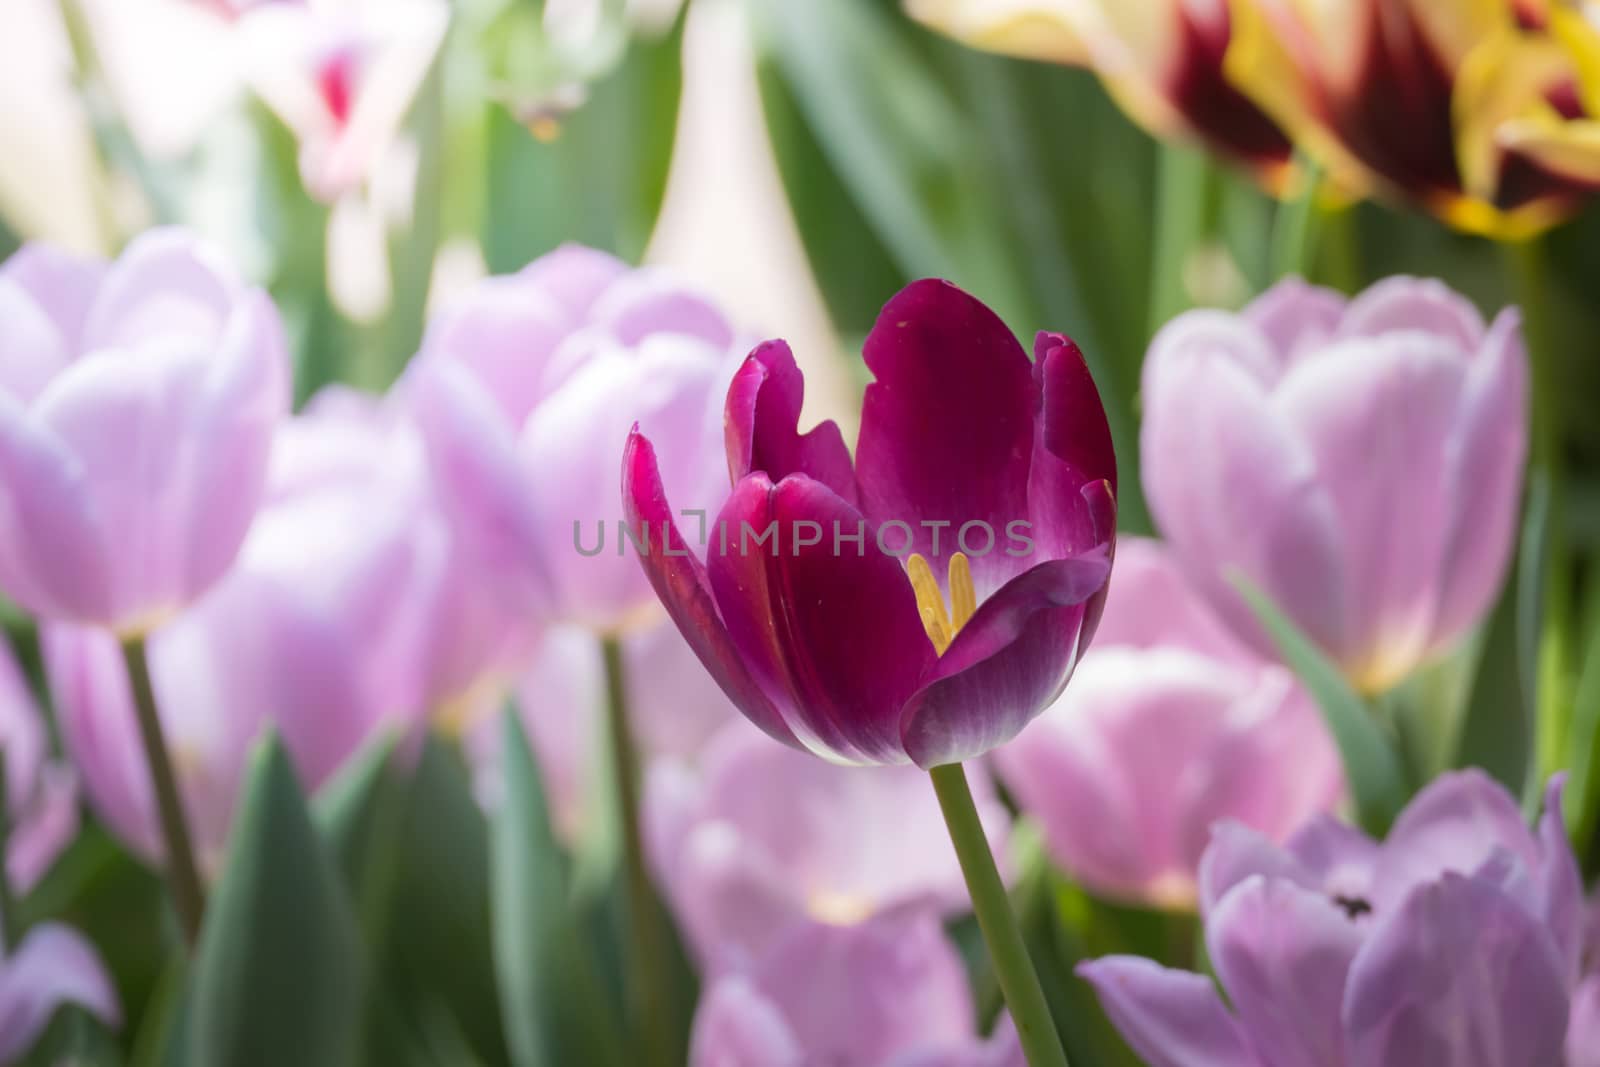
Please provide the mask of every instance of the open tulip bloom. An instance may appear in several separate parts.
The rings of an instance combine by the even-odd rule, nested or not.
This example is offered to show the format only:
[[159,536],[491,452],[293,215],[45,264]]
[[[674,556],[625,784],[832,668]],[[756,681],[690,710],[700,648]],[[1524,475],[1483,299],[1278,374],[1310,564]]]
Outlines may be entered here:
[[[1006,742],[1059,695],[1100,617],[1115,539],[1115,461],[1104,410],[1079,349],[1061,334],[1039,333],[1032,362],[1001,320],[982,304],[948,282],[923,279],[888,302],[865,342],[865,362],[876,378],[866,391],[854,462],[833,422],[799,433],[803,378],[783,341],[759,345],[736,374],[726,400],[726,437],[732,492],[697,546],[686,536],[663,489],[653,445],[635,429],[623,459],[624,505],[645,569],[668,611],[731,700],[771,737],[838,762],[931,767],[980,917],[1010,923],[1000,882],[958,764]],[[1048,1019],[1019,1004],[1007,968],[1019,966],[1039,995],[1020,942],[998,947],[990,930],[991,948],[1025,1046],[1044,1057],[1037,1028],[1053,1043]]]

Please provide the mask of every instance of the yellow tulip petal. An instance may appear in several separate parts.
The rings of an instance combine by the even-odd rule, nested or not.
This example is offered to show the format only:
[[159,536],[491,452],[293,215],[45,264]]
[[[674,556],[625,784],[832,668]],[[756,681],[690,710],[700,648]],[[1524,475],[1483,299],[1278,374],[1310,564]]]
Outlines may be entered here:
[[1505,148],[1501,131],[1510,122],[1544,115],[1559,124],[1560,120],[1545,100],[1548,90],[1568,79],[1570,66],[1563,50],[1547,37],[1505,28],[1485,38],[1461,63],[1452,103],[1457,146],[1457,162],[1466,194],[1492,201],[1499,185]]
[[1088,65],[1089,52],[1076,28],[1078,4],[1068,0],[906,0],[905,8],[911,17],[949,36],[980,49],[1026,58],[1078,65]]

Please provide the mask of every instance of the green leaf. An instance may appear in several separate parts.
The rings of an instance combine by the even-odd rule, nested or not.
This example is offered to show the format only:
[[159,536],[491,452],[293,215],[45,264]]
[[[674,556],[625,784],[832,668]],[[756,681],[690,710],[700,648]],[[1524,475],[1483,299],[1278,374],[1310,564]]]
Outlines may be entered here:
[[1505,587],[1479,638],[1469,697],[1458,734],[1455,754],[1451,762],[1456,767],[1479,766],[1517,796],[1524,790],[1532,752],[1533,712],[1528,681],[1528,668],[1519,639],[1518,621],[1521,578],[1516,576]]
[[430,1033],[458,1035],[478,1062],[494,1065],[509,1063],[495,983],[491,931],[488,824],[472,792],[467,770],[456,750],[435,736],[428,737],[411,778],[399,843],[399,858],[387,928],[378,958],[399,1011],[426,1036]]
[[235,821],[227,865],[209,906],[194,970],[191,1062],[209,1067],[347,1067],[355,1051],[361,992],[361,951],[356,924],[337,871],[318,838],[285,750],[273,735],[253,753],[242,807]]
[[619,1012],[607,1012],[594,961],[570,906],[568,862],[553,832],[542,782],[518,715],[509,709],[504,716],[501,751],[504,795],[493,826],[492,871],[495,961],[503,1014],[507,1020],[508,1038],[516,1067],[550,1067],[570,1063],[614,1063],[626,1060]]
[[659,39],[634,39],[619,66],[588,87],[588,99],[539,140],[498,103],[487,104],[487,192],[481,239],[488,267],[497,273],[513,271],[565,241],[577,241],[613,252],[630,261],[639,260],[655,224],[665,193],[682,82],[681,55],[683,16]]
[[1600,854],[1596,854],[1596,831],[1600,824],[1600,610],[1596,610],[1590,623],[1586,653],[1577,685],[1567,764],[1571,776],[1565,792],[1564,809],[1571,839],[1580,859],[1592,865],[1600,861]]
[[1336,666],[1263,593],[1241,577],[1236,584],[1272,638],[1284,662],[1292,669],[1316,702],[1338,748],[1359,822],[1370,833],[1381,837],[1407,800],[1407,788],[1402,768],[1392,743],[1380,726],[1371,708],[1352,690]]

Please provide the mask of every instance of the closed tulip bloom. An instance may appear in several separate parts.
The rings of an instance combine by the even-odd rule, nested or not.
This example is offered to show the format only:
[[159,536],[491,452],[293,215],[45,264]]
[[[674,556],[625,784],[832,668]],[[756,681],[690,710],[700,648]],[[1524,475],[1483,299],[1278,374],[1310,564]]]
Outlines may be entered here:
[[[442,694],[434,623],[462,619],[436,598],[443,566],[434,526],[420,513],[412,474],[426,471],[418,446],[412,463],[385,437],[368,438],[372,426],[336,404],[287,421],[278,435],[271,492],[234,569],[216,589],[149,640],[152,681],[192,831],[202,857],[214,864],[224,844],[250,750],[268,727],[279,733],[309,791],[316,789],[376,734],[407,732]],[[56,626],[45,633],[45,651],[66,745],[102,820],[136,851],[155,859],[162,848],[146,766],[140,756],[126,672],[114,641],[101,631]]]
[[1232,583],[1242,577],[1265,593],[1367,693],[1384,691],[1454,643],[1483,616],[1499,589],[1512,549],[1526,444],[1526,357],[1515,310],[1504,311],[1487,327],[1473,306],[1438,282],[1399,277],[1380,282],[1352,300],[1292,280],[1281,283],[1237,315],[1208,310],[1185,313],[1166,326],[1154,340],[1144,368],[1144,486],[1158,525],[1181,564],[1232,627],[1269,655],[1273,648]]
[[[749,963],[798,923],[854,924],[887,912],[920,908],[953,915],[967,909],[965,886],[934,795],[922,774],[910,767],[866,768],[836,766],[773,743],[746,723],[736,721],[717,734],[694,769],[668,761],[658,762],[648,778],[644,809],[651,857],[679,921],[699,957],[715,970]],[[971,770],[987,835],[1002,855],[1010,820],[980,769]]]
[[691,1067],[806,1067],[813,1064],[848,1064],[852,1067],[1022,1067],[1024,1059],[1008,1020],[1002,1017],[991,1039],[975,1034],[973,1005],[964,967],[935,917],[923,911],[851,926],[805,925],[792,929],[747,970],[723,976],[712,983],[703,996],[694,1021],[689,1060]]
[[111,267],[75,261],[47,247],[30,245],[0,268],[0,590],[40,617],[109,626],[124,635],[138,635],[191,602],[212,586],[231,565],[255,513],[265,481],[272,430],[289,403],[288,361],[281,323],[264,292],[244,285],[213,249],[178,230],[157,230],[139,237]]
[[950,283],[925,279],[891,299],[866,340],[865,359],[876,380],[867,388],[854,460],[833,422],[797,432],[804,381],[785,343],[769,341],[749,355],[728,392],[726,442],[733,489],[702,540],[695,526],[679,527],[678,501],[658,466],[657,452],[676,463],[675,446],[635,430],[623,463],[625,507],[635,533],[655,540],[642,562],[662,601],[709,671],[744,714],[773,737],[837,762],[934,766],[961,761],[1008,741],[1060,693],[1098,621],[1110,568],[1115,527],[1114,460],[1103,408],[1079,350],[1060,334],[1040,333],[1032,361],[994,313]]
[[1081,966],[1113,1021],[1138,1053],[1153,1064],[1252,1067],[1316,1064],[1332,1067],[1469,1067],[1545,1067],[1562,1063],[1571,1000],[1578,981],[1584,915],[1580,875],[1561,823],[1559,782],[1552,783],[1536,834],[1529,831],[1513,798],[1480,771],[1445,774],[1415,797],[1381,845],[1326,816],[1312,822],[1281,848],[1237,824],[1221,824],[1202,864],[1206,947],[1228,1005],[1212,979],[1133,957],[1109,957]]
[[1095,892],[1160,907],[1191,908],[1196,903],[1196,874],[1214,822],[1229,817],[1278,841],[1339,800],[1344,789],[1340,760],[1314,707],[1286,669],[1257,656],[1228,632],[1157,542],[1123,539],[1095,647],[1084,656],[1066,693],[1011,744],[994,752],[997,769],[1023,811],[1039,824],[1053,860]]
[[733,329],[709,301],[655,270],[632,270],[605,253],[569,244],[510,276],[488,278],[433,320],[405,388],[425,432],[453,520],[478,554],[524,593],[530,612],[612,634],[659,617],[650,587],[622,536],[616,471],[631,424],[639,423],[675,447],[667,481],[687,506],[712,501],[725,474],[721,446],[721,400],[739,357]]
[[1577,210],[1600,185],[1600,65],[1595,60],[1600,40],[1592,5],[1491,0],[1480,3],[1438,3],[1433,0],[1358,0],[1342,4],[1306,4],[1283,0],[1232,0],[1236,33],[1227,60],[1227,74],[1348,187],[1416,201],[1462,229],[1510,237],[1535,232]]
[[905,0],[911,15],[964,42],[996,52],[1092,68],[1128,115],[1159,136],[1190,135],[1256,171],[1271,186],[1282,186],[1290,170],[1291,143],[1264,110],[1226,79],[1224,62],[1233,32],[1228,0]]

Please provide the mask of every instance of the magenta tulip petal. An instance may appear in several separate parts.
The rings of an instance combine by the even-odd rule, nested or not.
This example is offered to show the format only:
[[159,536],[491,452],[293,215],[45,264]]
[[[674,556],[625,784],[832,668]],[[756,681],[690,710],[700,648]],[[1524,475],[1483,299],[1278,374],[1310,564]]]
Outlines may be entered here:
[[80,826],[77,776],[65,765],[49,764],[41,768],[32,801],[11,826],[5,859],[5,871],[15,892],[25,893],[34,887],[77,836]]
[[[867,387],[855,460],[863,510],[874,525],[894,521],[910,524],[913,550],[934,562],[935,575],[944,575],[942,562],[954,552],[954,532],[966,522],[986,522],[999,537],[1010,520],[1028,518],[1028,476],[1038,398],[1031,362],[1007,327],[983,304],[946,281],[926,280],[909,285],[884,307],[865,343],[864,357],[876,380]],[[933,549],[934,531],[923,522],[945,523],[939,551]]]
[[1520,315],[1509,308],[1497,316],[1467,375],[1462,401],[1462,418],[1448,449],[1448,493],[1454,507],[1440,572],[1441,595],[1436,624],[1441,633],[1454,634],[1467,630],[1488,610],[1501,586],[1509,564],[1519,519],[1519,492],[1527,448],[1527,357],[1520,329]]
[[1374,337],[1401,331],[1432,335],[1443,339],[1466,351],[1474,351],[1482,340],[1485,329],[1483,318],[1471,302],[1438,280],[1395,276],[1381,280],[1351,300],[1338,329],[1339,338]]
[[110,1025],[118,1024],[121,1014],[119,1002],[109,977],[93,946],[78,933],[59,923],[47,923],[30,929],[17,946],[0,945],[0,1062],[18,1062],[45,1030],[56,1010],[67,1003],[79,1005]]
[[1533,873],[1533,890],[1536,913],[1553,934],[1566,966],[1566,976],[1569,984],[1577,981],[1583,961],[1587,920],[1583,880],[1575,857],[1569,843],[1563,816],[1562,797],[1566,774],[1553,775],[1544,793],[1544,809],[1537,826],[1538,843],[1541,854]]
[[745,361],[728,390],[725,426],[731,478],[735,483],[753,471],[762,471],[775,483],[792,473],[804,474],[827,486],[847,502],[855,503],[857,494],[851,458],[838,426],[829,419],[805,434],[798,433],[804,388],[802,375],[786,342],[770,341],[758,346]]
[[[735,642],[783,713],[796,737],[817,752],[845,762],[902,763],[901,710],[936,659],[920,621],[912,588],[898,560],[877,550],[870,529],[858,555],[852,546],[835,553],[833,530],[856,531],[864,521],[862,514],[827,487],[802,475],[792,475],[773,485],[762,474],[754,474],[740,482],[718,522],[731,539],[727,553],[713,549],[708,566],[710,580]],[[746,527],[758,531],[775,522],[778,540],[761,547],[741,537]],[[817,544],[800,545],[801,523],[811,523]]]
[[1438,1064],[1448,1067],[1544,1067],[1561,1062],[1568,1012],[1568,994],[1560,957],[1550,933],[1512,897],[1486,881],[1445,872],[1438,880],[1417,886],[1397,909],[1383,916],[1352,965],[1343,1009],[1347,1062],[1386,1067]]
[[1323,344],[1332,337],[1345,313],[1347,302],[1337,291],[1307,284],[1299,278],[1288,278],[1275,285],[1248,305],[1241,316],[1258,330],[1286,367],[1294,363],[1299,355]]
[[776,739],[796,745],[795,736],[767,695],[752,677],[723,620],[709,582],[706,569],[677,530],[675,516],[664,492],[652,444],[635,430],[629,437],[623,457],[623,503],[628,523],[634,530],[655,530],[659,549],[641,557],[650,583],[688,643],[728,697],[747,717]]
[[1094,608],[1090,601],[1101,595],[1112,564],[1107,549],[1070,559],[1048,560],[1018,576],[979,606],[976,615],[960,630],[926,681],[906,705],[899,724],[905,750],[916,765],[925,768],[968,759],[1012,739],[1040,710],[1060,695],[1083,648],[1084,615]]
[[1320,1067],[1344,1062],[1340,1012],[1347,971],[1362,942],[1362,931],[1333,900],[1285,881],[1256,875],[1230,890],[1207,917],[1206,934],[1209,956],[1257,1056],[1274,1067]]
[[1472,875],[1499,849],[1531,871],[1539,867],[1540,847],[1524,822],[1520,810],[1508,793],[1479,769],[1470,769],[1446,773],[1433,781],[1411,801],[1390,830],[1378,865],[1374,893],[1384,907],[1395,907],[1418,884],[1437,877],[1441,870]]
[[1166,968],[1140,957],[1117,956],[1080,964],[1076,972],[1094,986],[1104,1010],[1130,1045],[1151,1067],[1269,1067],[1251,1052],[1209,977]]
[[[1082,352],[1073,340],[1059,333],[1041,332],[1035,337],[1035,374],[1041,397],[1039,439],[1045,449],[1075,472],[1077,484],[1103,481],[1109,483],[1114,498],[1117,489],[1118,475],[1109,423]],[[1100,531],[1088,530],[1079,532],[1087,539],[1076,542],[1079,551],[1100,540]]]

